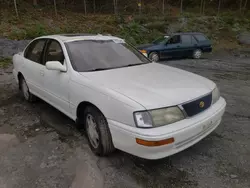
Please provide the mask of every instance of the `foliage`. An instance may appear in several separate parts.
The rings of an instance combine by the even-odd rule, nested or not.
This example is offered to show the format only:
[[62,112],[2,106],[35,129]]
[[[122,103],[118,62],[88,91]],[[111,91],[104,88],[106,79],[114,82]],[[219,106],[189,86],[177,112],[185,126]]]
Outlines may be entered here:
[[2,21],[0,24],[0,36],[3,36],[14,39],[31,39],[42,35],[62,33],[107,33],[125,38],[127,41],[135,45],[137,44],[148,43],[152,41],[159,36],[163,34],[175,32],[193,31],[202,32],[209,36],[212,40],[214,44],[219,44],[223,41],[228,41],[236,44],[236,36],[239,33],[250,29],[250,19],[245,16],[236,16],[238,13],[228,12],[224,12],[217,16],[197,16],[197,14],[184,12],[182,16],[172,17],[164,15],[160,15],[156,16],[143,14],[139,15],[97,15],[83,15],[82,13],[78,13],[65,10],[58,11],[58,15],[55,17],[53,10],[35,10],[27,8],[25,13],[20,14],[20,19],[17,19],[13,13],[6,8],[2,13]]

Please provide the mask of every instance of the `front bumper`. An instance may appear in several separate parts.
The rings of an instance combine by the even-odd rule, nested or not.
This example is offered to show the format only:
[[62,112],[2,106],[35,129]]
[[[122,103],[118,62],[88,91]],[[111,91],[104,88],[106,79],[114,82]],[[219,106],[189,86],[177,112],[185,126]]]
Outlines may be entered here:
[[[181,151],[195,144],[208,135],[217,128],[225,111],[226,101],[221,97],[215,104],[205,111],[191,118],[186,119],[172,124],[156,128],[148,129],[144,129],[128,126],[112,120],[108,120],[109,125],[114,145],[116,148],[139,157],[149,159],[158,159],[166,157],[172,155]],[[168,139],[174,137],[174,143],[166,145],[161,146],[149,147],[136,144],[136,138],[144,140],[152,141],[156,141]]]

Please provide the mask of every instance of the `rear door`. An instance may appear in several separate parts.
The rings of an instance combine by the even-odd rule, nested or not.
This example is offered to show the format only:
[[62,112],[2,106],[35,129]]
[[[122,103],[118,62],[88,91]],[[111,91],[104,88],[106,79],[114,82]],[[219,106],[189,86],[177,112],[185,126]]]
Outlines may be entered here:
[[181,47],[180,56],[185,57],[192,55],[193,52],[196,47],[195,44],[192,44],[192,35],[187,34],[183,34],[182,36],[181,34],[181,44],[182,42]]
[[45,66],[42,64],[43,60],[44,51],[47,40],[48,39],[37,39],[30,43],[28,47],[25,50],[24,55],[24,59],[25,63],[22,72],[29,87],[31,93],[32,93],[40,97],[44,97],[44,74]]

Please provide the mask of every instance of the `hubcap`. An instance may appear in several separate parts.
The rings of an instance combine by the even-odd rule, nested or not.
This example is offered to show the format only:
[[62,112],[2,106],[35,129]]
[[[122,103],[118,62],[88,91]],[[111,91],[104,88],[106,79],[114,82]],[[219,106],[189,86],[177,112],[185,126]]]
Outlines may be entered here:
[[159,56],[157,54],[153,54],[152,56],[152,60],[156,62],[159,61]]
[[23,94],[26,100],[30,99],[29,98],[29,90],[27,85],[25,81],[23,79],[22,84],[22,88]]
[[95,148],[97,148],[99,145],[99,136],[97,130],[97,126],[96,122],[94,118],[91,114],[88,114],[86,118],[87,132],[88,136],[92,146]]
[[196,50],[194,54],[195,58],[200,58],[201,56],[201,52],[202,51],[198,50],[197,51]]

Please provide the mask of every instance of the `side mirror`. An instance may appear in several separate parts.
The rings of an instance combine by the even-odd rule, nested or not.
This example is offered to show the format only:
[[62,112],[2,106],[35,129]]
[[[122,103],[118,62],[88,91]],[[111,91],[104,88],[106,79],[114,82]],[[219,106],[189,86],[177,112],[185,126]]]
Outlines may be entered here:
[[49,70],[55,70],[63,72],[66,72],[66,67],[62,65],[59,61],[50,61],[46,62],[46,68]]

